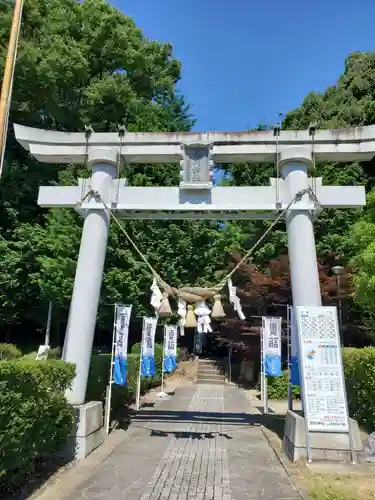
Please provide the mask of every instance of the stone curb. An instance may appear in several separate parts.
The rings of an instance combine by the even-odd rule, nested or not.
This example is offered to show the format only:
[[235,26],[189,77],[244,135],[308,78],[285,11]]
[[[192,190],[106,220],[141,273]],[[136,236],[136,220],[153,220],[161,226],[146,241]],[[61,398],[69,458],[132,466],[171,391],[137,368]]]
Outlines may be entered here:
[[280,440],[276,438],[263,426],[261,426],[261,431],[268,443],[275,453],[280,463],[290,478],[295,489],[301,498],[301,500],[310,500],[310,496],[307,491],[299,486],[298,485],[300,478],[299,474],[296,471],[285,454],[280,450]]

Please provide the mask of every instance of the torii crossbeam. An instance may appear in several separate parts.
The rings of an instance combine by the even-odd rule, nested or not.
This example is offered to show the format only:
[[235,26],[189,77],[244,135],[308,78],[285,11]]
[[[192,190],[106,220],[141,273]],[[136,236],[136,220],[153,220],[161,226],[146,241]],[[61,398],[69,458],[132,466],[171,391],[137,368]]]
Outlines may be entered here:
[[[279,131],[276,138],[272,131],[229,133],[127,133],[123,136],[116,133],[92,133],[90,137],[83,133],[68,133],[48,131],[15,125],[15,135],[19,143],[40,161],[50,163],[87,163],[92,169],[91,179],[79,179],[78,186],[49,186],[40,188],[38,202],[43,207],[73,207],[85,218],[63,354],[65,360],[76,364],[77,374],[68,396],[71,403],[80,404],[84,402],[104,264],[109,225],[108,215],[100,202],[88,194],[91,189],[96,190],[108,206],[120,216],[129,218],[204,219],[272,219],[285,209],[299,191],[313,185],[316,200],[306,195],[291,206],[286,215],[286,222],[294,306],[321,306],[321,298],[312,218],[323,208],[359,208],[365,206],[365,190],[363,186],[324,186],[321,178],[314,179],[308,178],[308,170],[313,162],[346,162],[371,160],[375,154],[375,126],[348,129],[316,131],[313,135],[307,131]],[[211,179],[213,164],[253,162],[258,163],[271,163],[276,161],[279,165],[284,179],[270,179],[270,186],[254,187],[213,187]],[[151,164],[176,163],[181,166],[181,184],[175,187],[133,187],[127,185],[126,179],[117,179],[119,162]]]

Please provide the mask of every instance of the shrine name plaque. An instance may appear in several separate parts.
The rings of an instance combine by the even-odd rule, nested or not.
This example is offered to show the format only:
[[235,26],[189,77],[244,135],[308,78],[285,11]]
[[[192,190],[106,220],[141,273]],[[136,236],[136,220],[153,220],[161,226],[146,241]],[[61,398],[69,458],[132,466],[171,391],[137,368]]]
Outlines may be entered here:
[[333,432],[349,432],[349,419],[339,331],[336,307],[308,307],[296,306],[296,317],[298,329],[300,364],[300,374],[302,381],[304,410],[308,431]]
[[209,189],[212,187],[211,176],[210,148],[206,146],[186,146],[184,149],[184,157],[181,163],[182,169],[181,173],[182,181],[180,185],[181,187],[191,189]]

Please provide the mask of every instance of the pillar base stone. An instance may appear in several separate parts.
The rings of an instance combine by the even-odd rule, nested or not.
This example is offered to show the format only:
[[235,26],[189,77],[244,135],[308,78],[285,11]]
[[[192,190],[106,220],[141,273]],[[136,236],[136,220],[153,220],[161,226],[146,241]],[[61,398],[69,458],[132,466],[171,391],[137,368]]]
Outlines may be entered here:
[[[349,439],[349,435],[344,433],[310,432],[310,456],[313,461],[344,462],[351,463],[351,456]],[[305,424],[305,420],[302,412],[288,410],[286,416],[284,431],[283,448],[289,459],[293,462],[295,462],[301,459],[307,460],[307,450]],[[353,441],[354,453],[356,463],[363,463],[363,447],[361,440],[358,424],[356,420],[350,418],[349,423]]]
[[76,422],[74,426],[68,442],[61,453],[62,456],[69,459],[78,460],[85,458],[93,451],[102,444],[104,440],[103,413],[103,403],[94,401],[79,405],[73,407],[76,415]]

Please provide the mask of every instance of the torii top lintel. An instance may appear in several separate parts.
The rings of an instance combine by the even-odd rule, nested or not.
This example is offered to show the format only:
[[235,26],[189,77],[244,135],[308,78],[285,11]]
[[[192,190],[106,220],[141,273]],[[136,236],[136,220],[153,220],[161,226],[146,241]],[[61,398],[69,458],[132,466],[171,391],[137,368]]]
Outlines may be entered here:
[[[126,132],[121,140],[118,133],[93,132],[88,141],[89,147],[108,147],[119,152],[121,143],[121,157],[128,163],[177,163],[182,160],[184,147],[206,146],[210,148],[210,158],[216,163],[240,163],[244,162],[267,163],[274,161],[277,148],[281,153],[287,148],[299,146],[311,147],[317,162],[329,161],[338,162],[364,161],[371,160],[375,155],[375,125],[367,126],[343,129],[316,130],[313,136],[306,130],[280,130],[277,142],[273,131],[229,132],[214,132],[200,133],[196,132],[166,133],[136,133]],[[85,133],[70,133],[38,129],[15,124],[14,128],[17,141],[37,159],[42,162],[53,163],[83,163],[87,152],[87,141]]]
[[[372,159],[375,154],[375,126],[349,129],[316,131],[313,139],[308,131],[281,131],[276,138],[273,131],[229,133],[125,133],[122,137],[117,133],[69,133],[48,131],[15,125],[15,138],[39,161],[50,163],[87,163],[94,167],[91,179],[79,179],[78,186],[42,186],[39,191],[38,204],[45,207],[72,207],[84,216],[88,210],[103,210],[103,203],[90,195],[90,190],[95,188],[105,202],[122,217],[141,218],[233,218],[274,218],[279,211],[287,208],[298,191],[312,185],[307,172],[314,155],[315,161],[364,161]],[[129,187],[125,179],[109,178],[105,187],[102,183],[102,169],[109,163],[117,167],[122,160],[128,163],[181,163],[181,181],[179,186],[167,187]],[[270,186],[224,187],[212,187],[211,177],[213,164],[243,162],[270,163],[275,161],[277,152],[282,166],[286,165],[285,178],[270,179]],[[321,178],[316,178],[313,183],[316,197],[321,208],[360,208],[366,204],[364,186],[323,186]],[[317,205],[309,196],[305,196],[291,206],[290,210],[303,210],[317,213]],[[295,185],[287,170],[303,163],[303,187],[298,173]]]

